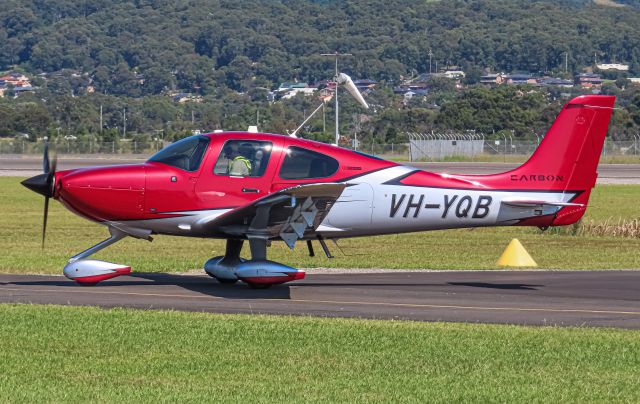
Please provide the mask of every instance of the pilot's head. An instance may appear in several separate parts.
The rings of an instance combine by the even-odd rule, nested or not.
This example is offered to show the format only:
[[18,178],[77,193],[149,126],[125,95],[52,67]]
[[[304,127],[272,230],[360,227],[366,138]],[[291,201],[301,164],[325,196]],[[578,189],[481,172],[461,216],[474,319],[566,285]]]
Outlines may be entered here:
[[251,144],[247,143],[244,143],[240,145],[239,150],[239,154],[246,158],[251,158],[253,153],[253,148]]
[[236,143],[227,143],[224,147],[224,156],[229,159],[233,159],[239,155],[238,146]]

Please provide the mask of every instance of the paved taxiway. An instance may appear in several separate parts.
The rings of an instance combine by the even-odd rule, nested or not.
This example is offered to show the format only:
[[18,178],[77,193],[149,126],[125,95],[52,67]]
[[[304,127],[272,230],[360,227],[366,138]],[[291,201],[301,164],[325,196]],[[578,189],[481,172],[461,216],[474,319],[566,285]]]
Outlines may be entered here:
[[[503,172],[516,168],[520,164],[512,163],[460,162],[443,162],[413,163],[403,162],[417,168],[435,172],[441,172],[453,174],[486,174]],[[38,156],[5,155],[0,157],[0,175],[11,176],[33,176],[42,172],[42,158]],[[103,156],[70,156],[60,155],[58,161],[58,169],[62,170],[92,166],[122,164],[134,164],[143,162],[144,158],[129,156],[112,157],[107,158]],[[625,184],[640,183],[640,164],[601,164],[598,168],[599,174],[598,183],[614,183]]]
[[305,280],[264,290],[253,290],[242,284],[222,285],[205,276],[168,274],[138,274],[106,281],[94,287],[81,287],[61,276],[15,275],[0,275],[0,302],[44,303],[70,305],[88,305],[104,307],[128,307],[148,309],[167,309],[229,313],[252,313],[416,320],[574,326],[602,326],[640,329],[640,271],[494,271],[398,272],[331,274],[309,274]]

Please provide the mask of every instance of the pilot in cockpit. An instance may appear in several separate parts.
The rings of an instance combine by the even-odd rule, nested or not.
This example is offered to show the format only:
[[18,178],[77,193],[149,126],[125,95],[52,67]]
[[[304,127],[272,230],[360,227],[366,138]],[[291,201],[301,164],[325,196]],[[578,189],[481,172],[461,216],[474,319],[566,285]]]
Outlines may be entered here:
[[229,143],[225,148],[225,155],[228,160],[228,174],[232,176],[250,176],[252,165],[250,158],[253,153],[253,149],[250,144],[245,144]]

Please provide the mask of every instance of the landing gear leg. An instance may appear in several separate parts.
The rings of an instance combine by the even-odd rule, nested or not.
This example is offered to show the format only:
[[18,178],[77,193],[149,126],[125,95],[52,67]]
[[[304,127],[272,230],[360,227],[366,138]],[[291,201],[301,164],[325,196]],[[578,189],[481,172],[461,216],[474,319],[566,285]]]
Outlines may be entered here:
[[[266,264],[267,248],[267,240],[262,238],[254,237],[249,239],[250,248],[252,257],[252,261],[257,262],[264,261]],[[274,284],[270,283],[265,283],[253,282],[246,280],[245,281],[251,289],[265,289],[269,288]]]
[[126,237],[128,234],[114,228],[110,227],[109,230],[112,236],[107,239],[70,258],[63,271],[65,276],[81,285],[90,286],[94,285],[101,281],[123,275],[129,274],[132,270],[129,266],[94,260],[87,260],[86,258]]
[[207,274],[223,284],[233,284],[237,282],[238,278],[235,274],[235,270],[240,263],[245,262],[240,256],[244,243],[244,240],[240,239],[227,239],[226,244],[225,255],[212,258],[206,262],[204,267]]
[[305,272],[279,263],[267,260],[267,248],[269,240],[266,236],[259,235],[249,236],[249,242],[251,251],[252,259],[241,264],[236,272],[237,277],[254,289],[262,289],[270,287],[274,285],[296,280],[304,279]]

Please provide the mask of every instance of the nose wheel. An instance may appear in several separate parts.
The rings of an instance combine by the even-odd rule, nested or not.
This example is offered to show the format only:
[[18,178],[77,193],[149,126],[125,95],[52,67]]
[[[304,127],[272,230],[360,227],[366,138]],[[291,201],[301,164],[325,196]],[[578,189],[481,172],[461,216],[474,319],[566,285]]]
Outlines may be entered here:
[[127,234],[117,229],[110,227],[109,230],[111,234],[109,238],[82,252],[76,255],[69,260],[63,271],[64,275],[78,284],[84,286],[93,286],[102,281],[131,273],[131,266],[96,260],[86,258],[105,248],[117,242],[127,236]]

